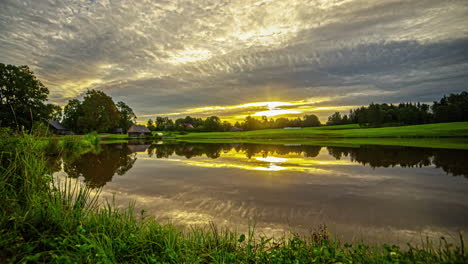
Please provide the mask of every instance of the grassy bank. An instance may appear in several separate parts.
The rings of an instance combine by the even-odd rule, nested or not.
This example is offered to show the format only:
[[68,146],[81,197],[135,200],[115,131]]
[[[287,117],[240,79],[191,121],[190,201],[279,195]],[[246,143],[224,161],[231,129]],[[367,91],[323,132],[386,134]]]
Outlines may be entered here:
[[0,263],[466,263],[468,259],[468,249],[461,239],[459,245],[452,245],[443,240],[434,244],[427,242],[423,246],[404,249],[388,245],[370,247],[361,243],[353,244],[343,244],[338,241],[331,240],[325,230],[319,230],[307,237],[291,234],[285,237],[275,239],[255,236],[253,232],[246,234],[239,234],[229,230],[220,230],[215,226],[182,230],[169,224],[163,225],[143,213],[135,213],[132,208],[118,209],[111,204],[99,205],[93,191],[84,186],[72,184],[71,180],[64,183],[54,181],[44,159],[45,149],[41,141],[31,135],[0,140],[1,161],[0,174],[0,255]]
[[240,132],[221,132],[191,133],[184,135],[176,135],[175,138],[179,140],[188,142],[213,143],[239,143],[300,144],[308,145],[341,146],[378,145],[409,146],[414,147],[446,148],[459,149],[468,149],[468,122],[460,122],[456,123],[448,123],[395,127],[373,128],[361,128],[357,125],[328,126],[298,129],[280,129],[260,130]]
[[[242,143],[263,144],[282,145],[295,144],[315,146],[346,147],[359,147],[365,145],[395,146],[410,147],[432,148],[443,149],[468,149],[468,139],[462,138],[419,138],[415,139],[401,138],[392,139],[384,138],[367,139],[363,138],[353,139],[342,138],[320,139],[205,139],[191,138],[189,139],[180,139],[171,141],[167,141],[175,143],[179,142],[194,143]],[[111,142],[114,143],[121,143],[119,142]]]
[[439,138],[458,137],[468,137],[468,122],[458,122],[454,123],[446,123],[408,126],[394,127],[372,128],[361,128],[357,125],[326,126],[305,128],[301,129],[276,129],[260,130],[240,132],[219,132],[197,133],[190,133],[186,135],[179,135],[178,138],[192,139],[196,138],[203,139],[278,139],[293,138],[297,139],[306,138],[406,138],[435,137]]

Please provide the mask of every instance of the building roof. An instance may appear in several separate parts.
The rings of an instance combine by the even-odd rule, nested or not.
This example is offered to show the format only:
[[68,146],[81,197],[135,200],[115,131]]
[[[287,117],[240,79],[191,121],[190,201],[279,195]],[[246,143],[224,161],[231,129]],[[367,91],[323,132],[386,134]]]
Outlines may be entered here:
[[241,129],[243,128],[233,127],[229,130],[232,131],[243,131],[243,129]]
[[58,130],[67,130],[64,126],[57,121],[55,120],[48,120],[49,125]]
[[142,125],[132,125],[128,130],[129,133],[135,132],[140,133],[151,133],[151,132],[146,126]]

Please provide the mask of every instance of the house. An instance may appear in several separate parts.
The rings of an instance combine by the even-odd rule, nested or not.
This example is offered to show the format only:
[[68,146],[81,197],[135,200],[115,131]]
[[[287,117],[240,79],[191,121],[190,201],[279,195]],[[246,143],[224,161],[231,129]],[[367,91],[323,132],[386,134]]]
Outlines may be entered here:
[[185,128],[189,128],[193,129],[194,128],[192,124],[188,123],[184,124]]
[[282,129],[302,129],[302,127],[285,127]]
[[242,128],[234,127],[233,127],[229,130],[232,132],[239,132],[244,130]]
[[146,126],[142,125],[137,125],[133,124],[128,130],[128,136],[131,137],[148,137],[152,136],[152,134],[151,132]]
[[64,126],[57,121],[55,120],[49,120],[48,123],[49,127],[54,134],[61,135],[72,135],[75,134],[64,127]]

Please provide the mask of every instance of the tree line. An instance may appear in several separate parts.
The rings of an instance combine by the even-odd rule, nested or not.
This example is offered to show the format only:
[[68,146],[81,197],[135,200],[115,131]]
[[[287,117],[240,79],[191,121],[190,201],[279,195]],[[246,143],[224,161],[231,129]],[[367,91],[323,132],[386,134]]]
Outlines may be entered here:
[[126,103],[121,101],[114,103],[113,99],[102,91],[92,90],[88,90],[85,95],[82,102],[77,99],[69,100],[68,104],[64,107],[62,123],[66,127],[77,133],[86,133],[94,131],[101,132],[111,132],[116,129],[120,128],[125,134],[132,124],[134,124],[137,118],[132,109]]
[[337,112],[328,117],[327,125],[359,124],[361,126],[367,126],[374,127],[392,125],[410,125],[449,122],[459,122],[468,121],[468,92],[464,91],[459,94],[451,94],[442,98],[438,101],[434,101],[432,105],[417,103],[401,103],[397,105],[389,104],[375,104],[373,103],[368,106],[350,110],[348,115]]
[[146,125],[150,130],[157,131],[182,131],[205,132],[218,132],[243,130],[248,131],[252,130],[269,129],[289,127],[307,127],[320,126],[321,124],[317,116],[312,114],[310,115],[305,115],[301,118],[290,119],[286,118],[269,119],[265,116],[263,116],[259,119],[249,116],[248,116],[242,121],[238,121],[233,124],[227,121],[223,121],[217,116],[211,116],[204,119],[195,117],[188,116],[174,120],[173,120],[168,117],[161,117],[159,116],[154,119],[149,119]]
[[[101,91],[89,90],[85,93],[83,100],[73,99],[68,102],[63,111],[60,106],[47,103],[49,91],[34,75],[28,66],[21,66],[7,65],[0,63],[0,126],[13,128],[19,130],[32,128],[36,122],[44,123],[51,119],[63,122],[64,126],[78,133],[87,133],[92,131],[103,132],[110,132],[120,127],[125,134],[131,125],[135,123],[137,118],[131,107],[124,102],[115,103],[110,96]],[[468,121],[468,92],[464,91],[459,94],[451,94],[442,98],[431,105],[418,103],[378,104],[373,103],[368,106],[350,110],[349,114],[334,113],[328,119],[327,125],[356,124],[373,127],[392,125],[408,125],[447,122],[455,122]],[[312,127],[322,125],[316,115],[310,114],[302,117],[290,119],[283,117],[274,119],[263,116],[259,118],[248,116],[242,121],[238,121],[233,124],[227,121],[222,121],[218,116],[211,116],[204,119],[190,116],[173,120],[167,117],[158,117],[147,120],[147,127],[151,130],[208,132],[215,131],[228,131],[269,129],[291,127]]]
[[35,124],[45,123],[49,120],[63,121],[64,126],[78,133],[86,133],[94,131],[101,132],[108,132],[117,128],[122,128],[124,133],[136,120],[136,116],[131,108],[125,102],[120,102],[114,103],[111,97],[101,91],[93,90],[88,90],[85,95],[83,101],[76,99],[70,100],[64,108],[63,115],[61,106],[46,103],[48,99],[49,91],[35,76],[28,66],[22,66],[6,65],[0,62],[0,126],[5,127],[9,127],[18,130],[31,130]]

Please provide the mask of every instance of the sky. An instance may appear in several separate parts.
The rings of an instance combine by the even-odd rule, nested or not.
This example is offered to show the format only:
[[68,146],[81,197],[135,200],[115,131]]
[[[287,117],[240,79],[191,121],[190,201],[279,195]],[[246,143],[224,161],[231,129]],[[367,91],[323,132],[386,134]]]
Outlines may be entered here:
[[216,0],[209,1],[199,0],[0,0],[0,63],[29,66],[50,91],[49,101],[63,106],[71,99],[80,98],[87,89],[100,89],[112,96],[115,101],[124,101],[132,107],[141,121],[157,116],[182,117],[188,115],[202,117],[217,115],[229,120],[243,119],[246,115],[275,117],[317,114],[323,122],[334,111],[346,112],[351,108],[372,103],[425,102],[430,103],[446,94],[468,90],[468,1],[464,0],[376,0],[372,1],[350,0],[250,0],[238,1]]

